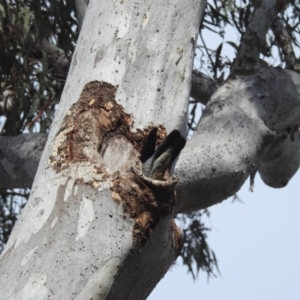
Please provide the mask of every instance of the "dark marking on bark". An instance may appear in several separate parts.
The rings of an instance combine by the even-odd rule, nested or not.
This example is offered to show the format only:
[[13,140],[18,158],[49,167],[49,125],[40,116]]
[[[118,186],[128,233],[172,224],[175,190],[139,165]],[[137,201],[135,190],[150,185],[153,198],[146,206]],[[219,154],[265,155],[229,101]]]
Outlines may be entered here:
[[[118,88],[108,83],[95,81],[86,84],[77,102],[73,104],[63,121],[60,129],[56,136],[56,147],[53,151],[50,160],[51,164],[56,171],[59,172],[67,168],[71,164],[75,162],[83,163],[89,161],[93,163],[94,167],[98,173],[105,173],[105,169],[101,163],[101,158],[106,146],[111,138],[118,136],[122,136],[129,141],[137,152],[137,159],[142,151],[147,137],[153,126],[150,126],[142,130],[140,129],[135,132],[130,131],[132,120],[130,115],[125,113],[122,106],[115,101],[115,95]],[[162,141],[166,135],[166,131],[162,126],[158,126],[158,143]]]
[[[162,217],[172,213],[175,203],[175,196],[174,192],[176,183],[174,177],[164,181],[152,181],[143,177],[140,157],[150,132],[155,126],[151,126],[131,132],[132,119],[130,115],[124,112],[123,107],[116,102],[115,98],[117,87],[105,82],[94,81],[86,84],[77,102],[73,104],[66,115],[56,136],[50,160],[52,166],[57,173],[64,171],[66,176],[71,176],[68,171],[72,165],[80,175],[76,176],[76,182],[81,182],[95,188],[105,181],[111,184],[112,198],[119,204],[123,204],[124,218],[128,216],[133,219],[135,223],[133,233],[134,242],[144,245],[149,238],[151,233]],[[131,149],[129,156],[129,167],[124,163],[126,167],[121,170],[109,172],[104,157],[108,151],[114,151],[117,143],[124,145]],[[170,228],[173,232],[175,251],[179,253],[181,246],[179,229],[170,224]],[[164,126],[157,125],[157,146],[168,136]],[[133,163],[137,169],[137,173],[130,170]],[[106,157],[112,158],[109,152]]]
[[174,247],[176,255],[177,258],[180,254],[182,249],[183,243],[183,235],[180,229],[176,224],[173,218],[171,225],[171,228],[173,233]]
[[[56,138],[56,143],[60,144],[56,150],[57,153],[53,153],[50,159],[52,165],[58,173],[63,169],[68,167],[70,163],[92,160],[93,156],[97,156],[103,144],[104,140],[109,132],[117,130],[121,132],[128,130],[131,120],[130,116],[124,113],[122,107],[115,102],[115,95],[117,88],[107,83],[101,82],[92,82],[85,85],[78,101],[72,105],[69,111],[65,117]],[[88,149],[91,153],[86,153]]]

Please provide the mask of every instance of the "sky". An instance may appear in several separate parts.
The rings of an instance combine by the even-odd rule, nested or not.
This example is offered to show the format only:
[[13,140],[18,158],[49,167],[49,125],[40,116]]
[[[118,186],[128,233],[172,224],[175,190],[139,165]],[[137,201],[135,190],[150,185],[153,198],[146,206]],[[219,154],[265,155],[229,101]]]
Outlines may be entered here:
[[299,171],[284,189],[274,189],[266,186],[257,174],[256,178],[254,192],[249,192],[249,181],[246,182],[238,194],[243,203],[236,201],[232,203],[232,197],[210,208],[211,218],[205,222],[212,230],[208,234],[208,242],[211,248],[216,254],[221,275],[216,278],[207,279],[207,275],[202,272],[197,280],[193,281],[192,276],[187,273],[187,268],[183,266],[180,258],[160,282],[147,300],[183,299],[196,300],[254,300],[300,300],[300,243],[298,239],[300,235],[300,175]]

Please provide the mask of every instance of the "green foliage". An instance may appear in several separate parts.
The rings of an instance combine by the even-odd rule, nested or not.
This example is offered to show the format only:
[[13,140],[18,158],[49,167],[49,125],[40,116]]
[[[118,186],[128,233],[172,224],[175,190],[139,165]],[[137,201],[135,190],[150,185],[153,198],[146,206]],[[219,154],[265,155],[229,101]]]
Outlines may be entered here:
[[59,101],[69,67],[70,60],[77,38],[74,1],[61,1],[57,0],[51,1],[37,0],[13,1],[9,0],[0,4],[0,105],[0,115],[5,115],[6,120],[1,132],[2,135],[16,135],[26,130],[43,132],[47,131],[51,122],[55,106]]
[[[225,42],[230,45],[236,50],[238,49],[237,42],[230,40],[226,40],[225,32],[229,30],[235,32],[237,40],[240,39],[248,26],[255,8],[255,1],[237,0],[223,1],[225,0],[209,0],[206,8],[204,17],[201,23],[199,34],[200,39],[196,49],[198,49],[195,64],[196,68],[218,80],[225,78],[225,74],[229,74],[233,60],[223,55],[220,49],[221,45]],[[292,40],[292,44],[296,53],[300,52],[300,0],[293,0],[278,16],[278,20],[282,22]],[[267,62],[273,65],[280,64],[284,67],[285,61],[282,49],[270,28],[267,34],[262,48],[261,55]],[[219,39],[219,46],[215,49],[211,48],[209,41],[204,41],[203,37],[203,33],[209,31],[214,40]]]
[[185,214],[180,215],[176,217],[180,222],[183,228],[182,229],[184,240],[183,248],[181,254],[183,260],[183,264],[187,266],[189,271],[192,275],[194,279],[196,279],[200,270],[206,272],[208,277],[217,276],[215,271],[219,272],[217,260],[215,254],[209,247],[207,241],[207,233],[210,229],[205,226],[202,219],[203,215],[209,217],[209,210],[203,210],[201,211]]
[[29,190],[17,190],[13,191],[4,189],[0,189],[0,253],[1,253],[6,243],[18,217],[26,203],[29,195]]

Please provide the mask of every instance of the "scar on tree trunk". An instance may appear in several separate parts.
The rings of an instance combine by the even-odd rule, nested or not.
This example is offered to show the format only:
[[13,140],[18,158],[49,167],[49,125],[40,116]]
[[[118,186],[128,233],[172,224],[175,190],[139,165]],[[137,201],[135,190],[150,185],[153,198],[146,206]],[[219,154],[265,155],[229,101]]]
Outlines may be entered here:
[[[138,129],[134,132],[130,130],[133,123],[132,117],[124,111],[123,107],[116,102],[115,97],[118,87],[105,82],[94,81],[86,84],[79,98],[69,109],[55,138],[54,145],[50,158],[50,162],[55,171],[69,177],[74,177],[74,168],[88,170],[87,174],[78,177],[78,171],[75,180],[79,183],[89,185],[96,189],[100,188],[102,183],[109,182],[113,198],[118,204],[122,204],[124,213],[123,218],[130,218],[134,220],[134,227],[133,234],[134,242],[142,245],[146,243],[161,218],[172,213],[176,199],[175,190],[176,180],[173,176],[165,180],[153,180],[144,176],[142,172],[142,166],[140,158],[146,143],[147,137],[154,126]],[[107,150],[115,140],[123,143],[129,150],[127,162],[120,166],[119,170],[112,172],[104,157]],[[173,231],[174,246],[179,255],[182,245],[182,235],[178,227],[172,222],[169,229]],[[167,137],[166,130],[162,125],[157,125],[157,146]]]

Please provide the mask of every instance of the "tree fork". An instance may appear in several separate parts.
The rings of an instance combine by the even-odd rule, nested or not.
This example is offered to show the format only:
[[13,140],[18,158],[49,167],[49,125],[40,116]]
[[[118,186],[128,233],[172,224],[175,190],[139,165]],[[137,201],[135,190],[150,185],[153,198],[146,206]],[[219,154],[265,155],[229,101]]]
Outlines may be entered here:
[[180,251],[181,235],[173,222],[173,213],[175,180],[171,177],[164,181],[146,179],[142,173],[139,159],[147,134],[154,126],[158,128],[158,141],[162,139],[175,128],[185,135],[188,100],[190,88],[195,39],[206,2],[199,0],[187,2],[176,0],[169,3],[162,1],[102,1],[89,2],[64,89],[35,178],[29,200],[14,228],[0,260],[0,270],[1,300],[10,298],[29,299],[46,297],[56,299],[145,299],[172,264]]

